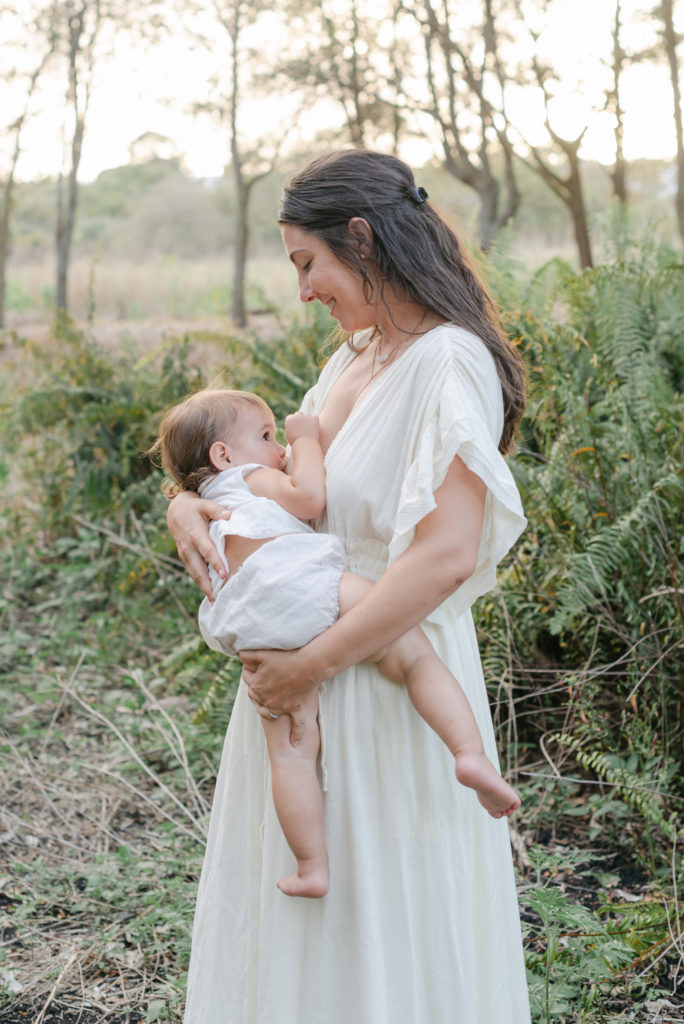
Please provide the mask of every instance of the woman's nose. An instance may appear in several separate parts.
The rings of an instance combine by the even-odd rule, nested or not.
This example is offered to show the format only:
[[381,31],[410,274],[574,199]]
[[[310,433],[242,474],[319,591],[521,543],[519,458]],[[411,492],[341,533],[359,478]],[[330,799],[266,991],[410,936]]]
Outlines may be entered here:
[[315,293],[307,281],[301,281],[299,292],[301,302],[307,302],[314,301],[315,297]]

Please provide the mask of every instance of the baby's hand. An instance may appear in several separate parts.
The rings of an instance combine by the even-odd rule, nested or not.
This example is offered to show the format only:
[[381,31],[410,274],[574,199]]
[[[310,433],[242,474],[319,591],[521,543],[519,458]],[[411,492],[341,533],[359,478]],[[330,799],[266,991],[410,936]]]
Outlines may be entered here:
[[303,437],[308,437],[318,440],[319,434],[319,418],[316,416],[311,416],[298,412],[287,417],[285,421],[285,432],[286,438],[289,444]]

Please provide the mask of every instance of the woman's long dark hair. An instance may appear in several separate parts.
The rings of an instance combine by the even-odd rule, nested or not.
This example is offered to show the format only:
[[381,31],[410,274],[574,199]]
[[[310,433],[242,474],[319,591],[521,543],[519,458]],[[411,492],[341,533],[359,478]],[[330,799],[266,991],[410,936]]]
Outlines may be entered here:
[[[396,295],[423,306],[480,337],[493,356],[503,392],[504,426],[499,448],[504,453],[509,450],[525,405],[525,372],[520,355],[505,334],[497,308],[487,288],[474,269],[458,238],[416,187],[412,170],[395,156],[364,150],[343,150],[316,159],[291,179],[281,196],[278,223],[294,225],[322,240],[339,260],[361,276],[367,299],[379,284],[381,299],[388,285]],[[355,237],[348,224],[353,217],[365,218],[373,231],[373,249],[368,260],[361,258],[363,237]]]

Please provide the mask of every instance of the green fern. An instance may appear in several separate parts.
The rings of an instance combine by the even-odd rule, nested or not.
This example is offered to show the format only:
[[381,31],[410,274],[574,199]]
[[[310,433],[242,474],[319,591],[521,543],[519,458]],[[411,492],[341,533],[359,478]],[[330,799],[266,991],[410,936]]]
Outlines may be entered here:
[[214,676],[207,692],[195,713],[193,719],[194,725],[207,724],[213,734],[224,732],[228,723],[241,678],[242,664],[237,657],[226,658],[224,664]]
[[669,780],[667,772],[662,763],[651,766],[651,772],[639,771],[639,760],[635,754],[625,759],[616,754],[595,750],[589,752],[576,737],[561,733],[557,733],[548,738],[550,742],[557,742],[572,750],[579,764],[587,771],[596,775],[614,789],[617,795],[636,811],[650,825],[656,827],[671,844],[679,838],[676,812],[666,813],[664,801],[661,792]]
[[[684,488],[684,296],[682,263],[671,250],[653,240],[629,239],[622,217],[616,219],[607,259],[597,268],[577,274],[557,263],[549,264],[516,292],[514,275],[500,274],[507,330],[523,351],[528,365],[530,400],[512,467],[530,523],[500,576],[500,598],[487,598],[476,611],[487,676],[495,696],[503,678],[514,697],[517,735],[534,748],[540,733],[562,730],[605,751],[644,747],[647,736],[662,757],[684,759],[684,630],[681,511]],[[574,673],[584,682],[565,700],[563,679]]]

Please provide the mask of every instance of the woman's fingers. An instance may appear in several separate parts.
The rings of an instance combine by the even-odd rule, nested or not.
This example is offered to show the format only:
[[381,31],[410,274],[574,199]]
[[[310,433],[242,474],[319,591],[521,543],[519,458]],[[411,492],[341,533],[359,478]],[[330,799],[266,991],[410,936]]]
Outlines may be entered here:
[[217,549],[211,540],[208,533],[201,529],[190,531],[189,538],[192,543],[194,549],[199,555],[204,563],[205,569],[207,564],[211,566],[218,574],[222,579],[226,575],[224,566]]
[[221,519],[230,519],[231,515],[231,510],[217,502],[206,499],[201,499],[197,504],[197,509],[208,519],[214,520]]
[[260,716],[267,721],[272,721],[280,717],[280,713],[272,712],[264,706],[257,703],[256,701],[252,700],[255,707]]
[[246,650],[238,652],[238,656],[243,664],[243,675],[246,680],[248,674],[253,673],[257,670],[262,660],[262,658],[258,652],[253,650]]
[[176,543],[178,553],[192,579],[209,599],[213,600],[212,587],[208,570],[208,565],[212,567],[221,578],[225,578],[226,572],[218,551],[209,536],[209,523],[211,519],[225,519],[230,517],[230,511],[218,503],[202,499],[193,492],[183,492],[172,499],[167,516],[169,527]]
[[281,708],[276,709],[267,707],[266,705],[261,703],[252,692],[248,688],[248,696],[260,716],[268,721],[276,719],[282,714],[288,713],[285,709]]
[[213,601],[213,590],[206,562],[202,556],[197,553],[197,549],[188,547],[181,551],[180,544],[178,547],[179,555],[184,563],[188,572],[192,579],[210,601]]
[[210,521],[220,519],[228,520],[232,512],[224,506],[216,502],[204,499],[200,499],[195,505],[195,510],[202,516],[202,521],[190,529],[188,535],[194,546],[204,561],[213,568],[222,578],[226,575],[224,566],[217,549],[209,537],[208,526]]

